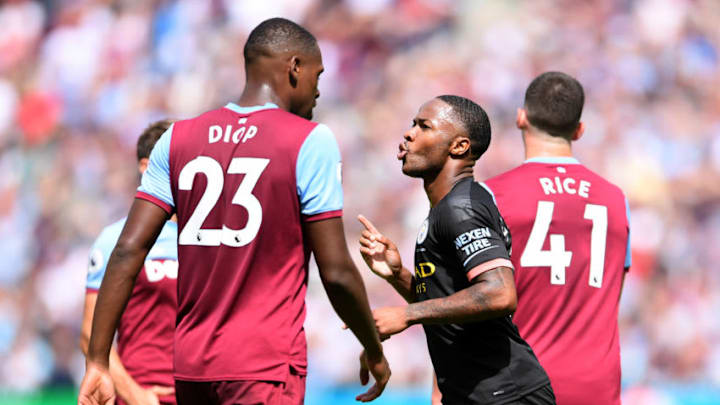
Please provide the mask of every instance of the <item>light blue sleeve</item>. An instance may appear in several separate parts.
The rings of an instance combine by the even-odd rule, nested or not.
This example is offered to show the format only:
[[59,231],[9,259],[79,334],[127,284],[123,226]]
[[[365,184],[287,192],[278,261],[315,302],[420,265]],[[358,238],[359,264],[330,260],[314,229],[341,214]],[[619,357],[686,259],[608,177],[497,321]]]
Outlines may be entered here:
[[625,262],[625,266],[623,267],[627,268],[631,267],[632,260],[631,255],[631,245],[630,240],[631,240],[630,217],[630,213],[629,204],[626,196],[625,200],[626,210],[626,215],[628,223],[628,235],[626,255]]
[[138,191],[152,196],[162,201],[172,207],[174,207],[174,203],[171,190],[170,181],[169,157],[171,137],[174,125],[173,123],[159,139],[156,143],[150,155],[148,166],[142,177],[141,184]]
[[341,157],[338,145],[332,132],[326,125],[318,124],[306,138],[298,154],[296,165],[296,174],[297,190],[300,202],[301,213],[306,216],[310,216],[327,212],[342,210],[343,206],[343,194],[341,178]]
[[92,247],[89,258],[86,285],[87,289],[97,290],[99,289],[107,267],[107,262],[118,239],[123,224],[119,225],[115,224],[105,228],[98,237]]

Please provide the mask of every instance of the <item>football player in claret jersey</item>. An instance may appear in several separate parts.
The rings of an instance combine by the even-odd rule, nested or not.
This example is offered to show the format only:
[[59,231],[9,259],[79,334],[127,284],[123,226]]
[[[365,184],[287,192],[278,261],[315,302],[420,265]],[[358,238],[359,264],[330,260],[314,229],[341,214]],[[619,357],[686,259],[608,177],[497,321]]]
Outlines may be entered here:
[[518,307],[513,318],[523,337],[530,343],[549,376],[560,405],[619,405],[621,384],[618,327],[618,306],[625,274],[630,266],[628,208],[625,196],[619,188],[583,166],[573,157],[571,144],[582,136],[585,127],[580,120],[584,102],[583,88],[578,81],[562,72],[547,72],[534,79],[526,91],[524,107],[518,110],[517,126],[521,130],[525,148],[525,163],[510,171],[486,181],[513,236],[513,261],[518,297]]
[[[111,348],[110,359],[110,372],[118,395],[117,404],[175,404],[174,390],[172,348],[177,302],[176,298],[177,254],[177,224],[172,221],[166,221],[157,240],[145,259],[143,268],[138,275],[131,297],[117,327],[117,350]],[[108,259],[126,220],[122,219],[105,228],[94,243],[90,255],[86,286],[86,293],[81,336],[81,349],[87,355],[88,344],[98,290],[103,279]],[[171,125],[170,121],[164,120],[152,124],[142,133],[137,143],[138,170],[141,174],[146,170],[150,153],[157,140]]]
[[80,403],[104,402],[112,396],[113,387],[106,368],[112,333],[145,255],[170,214],[178,213],[178,310],[174,349],[174,376],[178,404],[301,404],[304,400],[307,359],[304,329],[306,284],[310,252],[314,253],[323,285],[337,313],[353,331],[365,349],[361,362],[361,379],[366,383],[371,372],[377,383],[356,399],[368,402],[381,394],[391,374],[368,304],[363,281],[348,252],[343,229],[339,148],[329,127],[309,121],[318,93],[317,86],[323,67],[317,40],[303,27],[281,17],[264,21],[250,33],[244,48],[246,84],[238,103],[232,103],[189,120],[176,122],[157,142],[124,228],[108,264],[107,274],[98,296],[86,372],[79,396]]
[[431,206],[428,216],[420,228],[415,249],[415,267],[413,272],[403,268],[397,247],[365,218],[359,217],[365,227],[360,240],[361,253],[372,271],[386,280],[409,302],[408,306],[376,309],[373,313],[381,336],[388,337],[414,324],[422,324],[425,330],[429,351],[445,404],[554,404],[554,396],[547,376],[527,343],[521,337],[510,319],[517,303],[509,252],[511,245],[510,236],[490,194],[473,179],[473,166],[490,144],[490,123],[484,110],[472,101],[458,96],[440,96],[424,104],[414,119],[412,127],[406,132],[397,157],[402,160],[402,171],[408,176],[422,178]]

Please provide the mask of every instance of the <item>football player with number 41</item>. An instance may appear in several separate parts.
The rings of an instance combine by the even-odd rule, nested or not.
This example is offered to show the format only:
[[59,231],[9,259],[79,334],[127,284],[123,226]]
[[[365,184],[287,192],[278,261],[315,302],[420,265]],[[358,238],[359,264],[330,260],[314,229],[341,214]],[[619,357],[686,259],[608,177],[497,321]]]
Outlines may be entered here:
[[578,81],[564,73],[547,72],[534,79],[526,91],[524,107],[518,110],[517,125],[522,132],[526,161],[520,166],[485,182],[510,230],[513,240],[512,262],[514,266],[518,303],[513,320],[522,335],[532,347],[549,376],[559,405],[620,405],[620,354],[618,332],[618,307],[625,274],[630,266],[629,229],[629,212],[626,198],[619,188],[586,168],[572,156],[571,143],[581,137],[585,128],[580,119],[584,102],[583,88]]

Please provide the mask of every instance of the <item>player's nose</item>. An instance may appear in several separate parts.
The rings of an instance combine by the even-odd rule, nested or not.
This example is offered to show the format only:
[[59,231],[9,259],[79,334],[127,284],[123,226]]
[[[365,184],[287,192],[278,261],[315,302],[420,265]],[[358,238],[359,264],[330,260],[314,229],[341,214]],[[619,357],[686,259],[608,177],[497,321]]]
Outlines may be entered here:
[[415,136],[414,133],[413,128],[409,128],[411,129],[406,130],[404,134],[403,133],[403,138],[404,140],[409,142],[413,141]]

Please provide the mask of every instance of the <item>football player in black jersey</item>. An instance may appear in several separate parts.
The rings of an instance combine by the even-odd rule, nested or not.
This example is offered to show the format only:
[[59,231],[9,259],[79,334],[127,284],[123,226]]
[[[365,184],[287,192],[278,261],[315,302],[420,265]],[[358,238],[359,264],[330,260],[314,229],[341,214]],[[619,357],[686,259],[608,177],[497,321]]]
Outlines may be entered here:
[[510,235],[489,191],[473,179],[473,168],[477,159],[487,150],[490,140],[490,124],[486,113],[479,105],[465,98],[445,95],[435,98],[422,105],[399,147],[397,158],[401,160],[403,174],[422,179],[432,208],[421,227],[416,244],[414,272],[404,268],[397,247],[364,217],[358,217],[366,228],[360,240],[360,251],[371,270],[391,284],[409,304],[405,306],[375,309],[374,314],[378,330],[384,339],[414,324],[423,324],[443,404],[555,404],[554,395],[547,376],[527,343],[520,337],[511,317],[517,303],[512,264],[509,259]]

